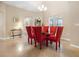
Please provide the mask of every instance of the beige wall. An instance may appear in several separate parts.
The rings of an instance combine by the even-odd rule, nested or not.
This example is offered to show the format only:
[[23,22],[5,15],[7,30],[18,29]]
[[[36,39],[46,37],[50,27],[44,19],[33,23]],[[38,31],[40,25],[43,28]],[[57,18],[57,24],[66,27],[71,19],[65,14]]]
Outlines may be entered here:
[[2,5],[0,1],[0,38],[6,36],[6,25],[5,27],[6,23],[6,19],[5,21],[6,17],[5,12],[6,14],[5,6],[3,4]]
[[[14,16],[15,17],[18,17],[19,21],[19,22],[23,22],[24,19],[28,17],[32,17],[30,18],[37,16],[37,13],[29,11],[19,8],[5,4],[1,2],[0,5],[0,11],[4,13],[5,17],[4,15],[5,21],[5,35],[8,36],[10,35],[10,30],[14,28],[14,24],[16,26],[13,21]],[[34,20],[34,19],[33,18],[33,20]]]
[[[65,2],[61,1],[56,1],[58,2],[54,1],[55,2],[51,1],[53,2],[47,2],[43,3],[48,7],[48,10],[44,12],[44,19],[45,20],[43,20],[46,25],[48,24],[49,17],[51,16],[55,16],[62,17],[64,22],[64,31],[63,32],[62,39],[70,41],[72,43],[79,45],[79,32],[78,34],[79,30],[79,2],[75,2],[74,0],[74,2],[70,2],[64,1]],[[41,13],[40,14],[41,17],[43,14]],[[78,26],[75,25],[76,23],[77,25]]]
[[36,15],[35,13],[28,11],[18,8],[12,6],[6,5],[6,13],[7,25],[6,23],[7,27],[7,33],[9,33],[11,29],[12,29],[14,24],[13,21],[13,17],[16,17],[14,16],[18,17],[21,22],[27,17],[32,17]]
[[70,31],[69,33],[71,34],[69,35],[72,42],[73,43],[77,44],[78,46],[79,44],[79,2],[69,2],[70,12],[70,29],[69,27]]

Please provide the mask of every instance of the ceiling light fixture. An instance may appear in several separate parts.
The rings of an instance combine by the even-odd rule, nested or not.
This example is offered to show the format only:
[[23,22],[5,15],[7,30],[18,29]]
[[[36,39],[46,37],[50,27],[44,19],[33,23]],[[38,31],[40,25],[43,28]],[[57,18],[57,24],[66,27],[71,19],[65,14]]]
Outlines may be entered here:
[[39,7],[38,5],[38,10],[42,12],[42,17],[43,21],[41,22],[44,22],[45,17],[44,12],[47,11],[47,7],[43,4],[43,1]]
[[38,10],[42,11],[46,11],[47,9],[47,8],[43,3],[42,5],[38,7]]

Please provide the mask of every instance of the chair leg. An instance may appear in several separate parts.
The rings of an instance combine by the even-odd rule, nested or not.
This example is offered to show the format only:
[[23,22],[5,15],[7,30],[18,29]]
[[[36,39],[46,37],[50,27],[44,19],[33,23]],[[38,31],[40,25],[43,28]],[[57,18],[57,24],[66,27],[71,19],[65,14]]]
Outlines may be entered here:
[[57,41],[56,43],[56,51],[57,49]]
[[29,36],[28,38],[28,45],[29,43]]
[[59,49],[60,47],[60,40],[59,42]]
[[48,40],[46,40],[46,47],[48,47]]
[[32,44],[32,37],[31,39],[31,46]]
[[42,42],[40,42],[40,49],[42,49]]
[[37,45],[36,44],[36,40],[35,43],[35,48]]
[[50,41],[50,44],[52,44],[52,41]]

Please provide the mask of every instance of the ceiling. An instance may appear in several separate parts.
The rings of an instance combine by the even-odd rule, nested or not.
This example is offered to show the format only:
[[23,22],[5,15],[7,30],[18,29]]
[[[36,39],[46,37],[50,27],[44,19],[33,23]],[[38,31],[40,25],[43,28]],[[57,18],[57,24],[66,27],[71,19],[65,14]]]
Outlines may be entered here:
[[[64,8],[64,6],[67,6],[68,5],[68,2],[67,1],[61,1],[60,3],[59,1],[3,1],[3,3],[9,4],[8,5],[12,5],[12,6],[15,6],[20,8],[22,8],[26,10],[28,10],[33,12],[39,12],[39,10],[38,10],[38,6],[40,6],[41,4],[44,4],[45,6],[47,6],[47,12],[49,10],[49,11],[52,10],[52,11],[57,9],[58,10],[59,9],[60,11],[61,7],[63,7],[62,9]],[[57,9],[57,8],[59,8]]]
[[38,6],[40,6],[42,2],[40,1],[4,1],[6,2],[2,2],[12,6],[14,6],[25,9],[26,10],[33,11],[34,12],[38,12],[39,10],[38,11]]

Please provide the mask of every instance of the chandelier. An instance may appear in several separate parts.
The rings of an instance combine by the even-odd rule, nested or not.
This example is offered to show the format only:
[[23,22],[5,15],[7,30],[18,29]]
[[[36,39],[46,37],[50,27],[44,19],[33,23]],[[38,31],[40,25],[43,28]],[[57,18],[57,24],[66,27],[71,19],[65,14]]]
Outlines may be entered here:
[[42,17],[43,21],[42,19],[42,25],[44,25],[44,23],[45,17],[44,12],[47,11],[47,7],[42,3],[39,7],[38,5],[38,10],[42,12]]
[[42,11],[46,11],[47,9],[47,8],[43,3],[42,5],[38,7],[38,10]]

